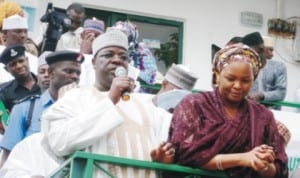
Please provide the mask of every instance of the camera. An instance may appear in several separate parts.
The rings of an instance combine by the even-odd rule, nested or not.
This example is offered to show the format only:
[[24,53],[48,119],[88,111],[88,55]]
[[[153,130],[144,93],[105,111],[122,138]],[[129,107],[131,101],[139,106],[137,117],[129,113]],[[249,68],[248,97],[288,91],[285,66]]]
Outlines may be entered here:
[[48,23],[48,26],[45,33],[43,37],[43,40],[41,46],[41,52],[46,51],[55,51],[57,43],[63,33],[67,32],[70,24],[70,21],[67,15],[66,10],[61,8],[53,7],[52,3],[48,3],[47,7],[46,12],[41,18],[40,21],[43,22]]

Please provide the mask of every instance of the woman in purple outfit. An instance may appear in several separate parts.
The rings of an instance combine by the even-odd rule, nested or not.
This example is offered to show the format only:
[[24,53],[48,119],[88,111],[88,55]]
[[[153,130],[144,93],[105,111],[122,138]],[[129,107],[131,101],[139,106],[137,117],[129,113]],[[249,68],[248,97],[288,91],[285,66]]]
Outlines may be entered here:
[[[174,159],[174,163],[211,170],[224,170],[230,178],[288,178],[287,157],[284,149],[284,145],[280,142],[280,138],[272,112],[263,106],[245,98],[247,95],[262,65],[259,57],[255,51],[244,45],[239,44],[226,47],[218,52],[215,56],[213,63],[213,71],[216,75],[216,88],[211,92],[206,92],[189,95],[183,99],[175,109],[169,134],[169,142],[171,142],[176,150]],[[177,177],[174,175],[169,175],[165,177]]]

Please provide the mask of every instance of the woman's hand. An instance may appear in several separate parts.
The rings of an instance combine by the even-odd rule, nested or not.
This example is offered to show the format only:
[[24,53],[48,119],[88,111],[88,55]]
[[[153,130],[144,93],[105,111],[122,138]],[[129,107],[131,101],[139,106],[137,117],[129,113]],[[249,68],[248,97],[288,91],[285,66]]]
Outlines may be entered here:
[[272,147],[271,147],[267,145],[263,144],[252,149],[251,151],[247,152],[246,160],[248,160],[248,167],[250,167],[256,171],[261,171],[266,170],[269,166],[269,164],[273,163],[275,159],[275,154]]
[[157,149],[155,149],[151,151],[151,155],[152,161],[154,161],[164,163],[173,163],[174,161],[175,150],[172,145],[171,143],[163,142],[162,142]]

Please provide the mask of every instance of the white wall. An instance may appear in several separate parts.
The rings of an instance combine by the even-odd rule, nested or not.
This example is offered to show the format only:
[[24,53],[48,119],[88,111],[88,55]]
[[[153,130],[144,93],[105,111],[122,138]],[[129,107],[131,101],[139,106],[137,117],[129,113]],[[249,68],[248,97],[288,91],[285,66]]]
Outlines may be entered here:
[[[183,63],[189,65],[195,73],[199,75],[201,79],[196,83],[196,88],[201,89],[210,89],[211,75],[211,67],[210,63],[211,55],[210,47],[212,42],[222,47],[232,36],[242,36],[251,32],[258,31],[264,35],[267,34],[267,20],[270,18],[275,18],[279,16],[283,18],[300,15],[300,0],[228,0],[224,1],[220,0],[187,0],[183,1],[175,0],[78,0],[75,1],[94,8],[124,12],[129,12],[133,14],[179,20],[184,22],[184,36]],[[286,100],[293,101],[295,90],[300,83],[295,76],[300,76],[300,63],[286,62],[291,60],[291,40],[284,40],[278,39],[276,42],[276,51],[286,59],[280,59],[276,52],[275,58],[286,63],[288,70],[288,92]],[[258,28],[240,25],[240,11],[250,11],[263,14],[263,26]],[[54,6],[65,8],[74,1],[68,0],[52,0]],[[39,14],[44,14],[48,0],[41,0],[35,1],[38,5]],[[28,4],[29,0],[15,0],[21,4]],[[276,6],[278,2],[282,5],[279,9]]]

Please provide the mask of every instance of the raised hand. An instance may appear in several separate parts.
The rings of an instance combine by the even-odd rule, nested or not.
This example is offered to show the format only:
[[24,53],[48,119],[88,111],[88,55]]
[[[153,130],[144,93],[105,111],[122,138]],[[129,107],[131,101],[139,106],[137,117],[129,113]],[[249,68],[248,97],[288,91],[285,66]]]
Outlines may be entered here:
[[124,91],[129,91],[129,93],[132,89],[134,84],[127,76],[122,76],[118,77],[115,77],[112,82],[111,87],[109,91],[109,96],[114,104],[118,103]]
[[81,39],[82,39],[80,47],[80,52],[86,54],[92,54],[92,44],[94,40],[96,37],[96,36],[93,32],[87,31],[86,31],[81,34]]

